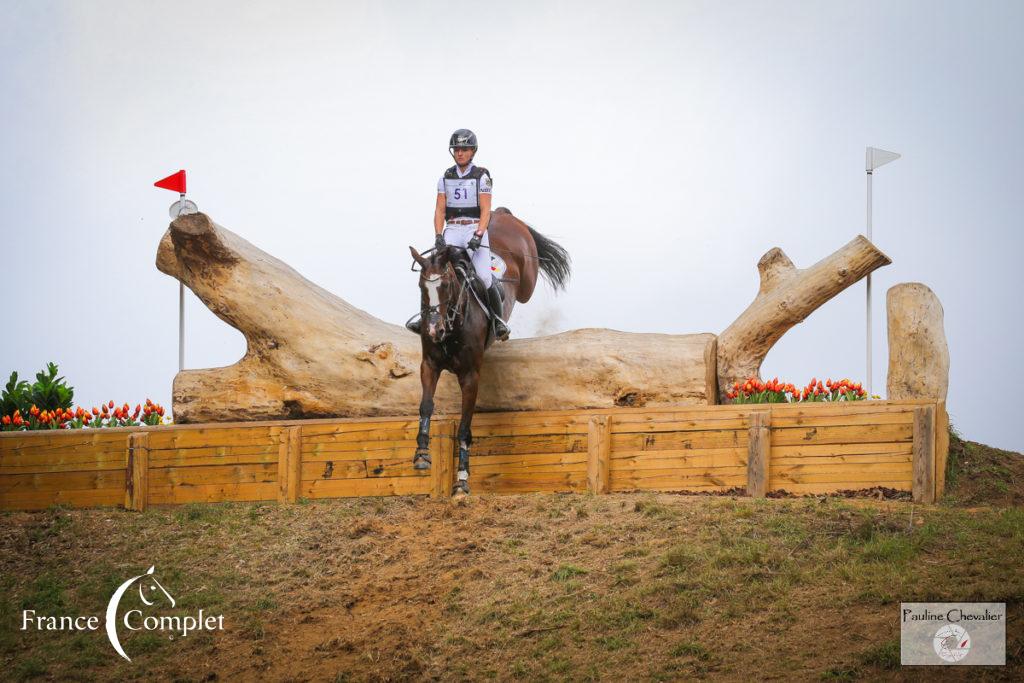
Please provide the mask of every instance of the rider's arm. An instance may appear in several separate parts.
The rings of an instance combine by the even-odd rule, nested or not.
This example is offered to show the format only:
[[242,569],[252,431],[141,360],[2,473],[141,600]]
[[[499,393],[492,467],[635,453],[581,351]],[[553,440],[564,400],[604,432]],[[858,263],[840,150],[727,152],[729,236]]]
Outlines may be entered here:
[[439,192],[437,195],[434,217],[434,224],[435,234],[441,234],[443,231],[445,222],[446,196],[444,192]]
[[479,192],[480,214],[481,212],[479,227],[475,233],[482,236],[486,231],[489,221],[489,217],[491,209],[492,198],[490,193]]

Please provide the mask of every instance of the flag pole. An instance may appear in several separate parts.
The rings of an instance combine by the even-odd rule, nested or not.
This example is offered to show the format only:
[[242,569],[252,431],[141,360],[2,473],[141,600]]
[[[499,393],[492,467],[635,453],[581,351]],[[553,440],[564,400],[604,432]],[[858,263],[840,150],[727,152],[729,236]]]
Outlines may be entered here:
[[[184,361],[184,288],[183,281],[179,279],[179,368],[179,372],[183,371]],[[184,208],[185,194],[183,191],[180,195],[180,205]]]
[[[872,188],[873,170],[878,167],[900,158],[900,154],[889,151],[870,147],[866,147],[867,202],[866,231],[868,240],[872,242]],[[872,344],[871,283],[871,273],[867,274],[866,281],[866,361],[867,375],[866,380],[868,396],[873,396]]]
[[[867,390],[869,399],[873,394],[872,346],[871,272],[869,272],[866,278],[866,346]],[[873,174],[872,169],[868,167],[867,174],[867,241],[872,242],[872,182]]]

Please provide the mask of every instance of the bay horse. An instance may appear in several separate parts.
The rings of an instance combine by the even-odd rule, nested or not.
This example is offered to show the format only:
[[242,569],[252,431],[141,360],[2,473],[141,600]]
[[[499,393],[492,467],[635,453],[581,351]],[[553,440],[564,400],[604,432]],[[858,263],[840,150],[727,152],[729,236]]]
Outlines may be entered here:
[[[457,376],[462,394],[462,411],[458,433],[459,451],[457,479],[451,494],[458,497],[468,494],[469,458],[472,441],[471,425],[477,399],[479,378],[484,352],[494,340],[485,289],[491,283],[479,283],[466,249],[450,246],[425,257],[410,245],[411,256],[420,266],[422,360],[420,368],[422,395],[419,411],[419,427],[413,464],[416,469],[429,469],[431,465],[429,450],[429,426],[434,407],[434,395],[441,372],[447,370]],[[503,301],[503,318],[507,320],[516,302],[527,303],[532,296],[540,274],[544,275],[554,290],[565,289],[570,273],[570,258],[564,248],[535,230],[502,206],[492,212],[487,228],[490,249],[504,260],[506,271],[499,280]]]

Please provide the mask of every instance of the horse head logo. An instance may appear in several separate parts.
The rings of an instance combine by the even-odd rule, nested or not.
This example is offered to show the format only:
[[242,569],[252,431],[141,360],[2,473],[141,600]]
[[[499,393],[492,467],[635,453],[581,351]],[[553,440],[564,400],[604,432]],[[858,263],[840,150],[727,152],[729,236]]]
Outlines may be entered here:
[[154,575],[155,565],[150,567],[145,574],[133,577],[120,585],[109,601],[106,613],[106,631],[109,639],[116,652],[126,660],[131,661],[124,651],[120,643],[116,628],[117,609],[123,596],[135,582],[139,582],[138,587],[140,599],[145,606],[151,606],[161,599],[161,595],[166,598],[172,608],[176,605],[176,601],[163,586],[159,583]]

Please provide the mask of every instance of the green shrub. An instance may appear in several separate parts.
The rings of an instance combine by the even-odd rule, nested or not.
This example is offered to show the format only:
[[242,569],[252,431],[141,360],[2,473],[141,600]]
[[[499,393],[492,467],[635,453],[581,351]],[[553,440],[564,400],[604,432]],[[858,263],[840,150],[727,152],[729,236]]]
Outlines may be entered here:
[[47,364],[47,370],[36,374],[36,382],[30,385],[26,380],[19,381],[17,371],[13,372],[0,398],[0,416],[12,416],[17,409],[23,415],[28,415],[33,404],[41,410],[67,410],[71,408],[74,391],[73,387],[67,386],[64,377],[57,377],[58,367],[52,362]]

